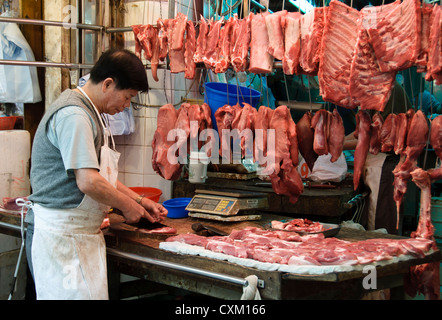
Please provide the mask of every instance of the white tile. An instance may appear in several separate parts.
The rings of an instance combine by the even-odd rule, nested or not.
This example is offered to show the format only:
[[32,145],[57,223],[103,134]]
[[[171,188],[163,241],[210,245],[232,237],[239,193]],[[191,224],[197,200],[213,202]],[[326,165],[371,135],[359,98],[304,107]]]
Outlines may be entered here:
[[125,145],[122,145],[118,144],[117,146],[116,144],[116,149],[119,153],[120,151],[120,156],[118,164],[118,168],[119,172],[124,172],[125,170],[125,158],[126,160],[125,151]]
[[125,159],[124,172],[128,173],[143,174],[143,165],[144,147],[140,146],[136,146],[126,145],[125,152]]
[[134,117],[135,126],[135,130],[134,133],[125,136],[125,142],[127,145],[131,145],[142,146],[145,144],[145,118],[143,117]]
[[[149,97],[147,100],[147,104],[150,105],[156,106],[160,106],[164,105],[168,103],[172,103],[171,95],[171,91],[166,89],[166,93],[164,90],[157,89],[153,89],[149,91]],[[167,99],[166,97],[167,94]]]
[[156,175],[156,173],[152,167],[152,148],[150,147],[145,147],[144,152],[144,170],[143,174],[146,175]]
[[148,107],[143,109],[145,109],[145,112],[146,118],[155,118],[155,120],[158,116],[159,107]]
[[155,118],[145,118],[145,133],[146,131],[145,138],[145,144],[146,146],[150,146],[152,145],[152,141],[157,127],[157,119]]
[[125,173],[125,185],[128,187],[134,187],[145,186],[143,183],[143,175],[139,174],[137,174]]

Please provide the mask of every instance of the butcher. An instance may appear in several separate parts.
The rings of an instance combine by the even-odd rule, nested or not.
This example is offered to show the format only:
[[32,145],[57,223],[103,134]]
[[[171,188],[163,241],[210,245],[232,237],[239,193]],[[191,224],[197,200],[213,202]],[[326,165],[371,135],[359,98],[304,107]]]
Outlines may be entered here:
[[[366,222],[368,230],[373,230],[381,228],[385,228],[390,234],[400,234],[400,230],[396,228],[397,224],[395,212],[396,212],[396,206],[393,195],[394,188],[393,183],[394,177],[392,172],[398,163],[400,157],[392,152],[379,152],[375,154],[369,151],[366,156],[366,160],[362,172],[362,176],[363,182],[370,192],[366,205]],[[402,86],[396,82],[390,98],[385,107],[381,115],[384,120],[392,113],[397,114],[406,112],[412,105]],[[344,150],[356,150],[358,140],[354,136],[352,132],[345,137]]]
[[32,166],[30,176],[33,193],[29,197],[29,209],[26,219],[28,224],[27,241],[27,253],[35,283],[37,299],[56,299],[71,300],[108,299],[106,255],[106,249],[104,239],[100,226],[111,206],[122,211],[127,222],[134,223],[144,218],[152,222],[161,221],[168,212],[163,206],[146,198],[141,197],[117,180],[119,154],[114,148],[112,135],[102,114],[106,113],[112,115],[122,111],[130,106],[131,99],[140,91],[148,91],[148,85],[146,72],[140,59],[128,50],[112,50],[104,52],[90,72],[90,78],[82,88],[66,89],[49,107],[41,121],[35,135],[31,156]]

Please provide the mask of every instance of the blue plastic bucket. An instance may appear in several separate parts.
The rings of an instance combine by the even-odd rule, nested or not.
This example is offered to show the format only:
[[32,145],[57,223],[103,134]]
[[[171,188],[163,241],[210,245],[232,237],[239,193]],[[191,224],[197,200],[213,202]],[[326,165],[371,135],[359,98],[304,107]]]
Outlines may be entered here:
[[206,82],[205,85],[205,91],[204,102],[208,104],[211,109],[211,115],[213,128],[217,131],[217,126],[215,116],[215,112],[220,108],[227,104],[231,105],[235,105],[239,102],[242,108],[244,102],[249,104],[256,108],[259,102],[261,95],[259,91],[245,87],[236,85],[216,82]]
[[192,199],[193,198],[173,198],[175,199],[170,199],[163,202],[163,206],[168,210],[167,218],[184,218],[188,216],[188,211],[186,210],[185,209]]

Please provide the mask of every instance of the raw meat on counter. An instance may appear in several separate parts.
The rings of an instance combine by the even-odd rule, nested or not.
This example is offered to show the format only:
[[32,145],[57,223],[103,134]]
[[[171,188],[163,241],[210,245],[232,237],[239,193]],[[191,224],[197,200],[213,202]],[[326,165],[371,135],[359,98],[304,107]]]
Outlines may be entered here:
[[314,222],[307,219],[294,219],[287,222],[284,222],[275,220],[271,222],[271,224],[272,228],[276,229],[280,229],[290,231],[297,231],[301,232],[312,233],[321,232],[325,230],[325,229],[322,224],[318,222]]
[[202,247],[209,250],[243,258],[253,259],[258,261],[294,265],[314,265],[318,266],[333,265],[349,265],[366,264],[378,261],[390,260],[394,257],[405,255],[416,257],[423,257],[431,249],[432,241],[423,238],[401,239],[374,239],[352,242],[334,238],[325,238],[322,233],[304,236],[294,233],[282,231],[271,231],[253,227],[248,227],[241,230],[233,230],[229,236],[220,236],[206,237],[193,234],[185,234],[169,237],[165,242],[179,242]]

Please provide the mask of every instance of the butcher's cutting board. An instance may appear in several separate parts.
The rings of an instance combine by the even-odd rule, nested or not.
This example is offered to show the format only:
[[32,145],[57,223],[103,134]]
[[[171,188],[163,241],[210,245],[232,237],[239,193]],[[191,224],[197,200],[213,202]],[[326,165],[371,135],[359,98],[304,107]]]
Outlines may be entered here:
[[[117,214],[109,214],[110,224],[109,228],[114,234],[123,238],[137,240],[147,238],[153,239],[164,240],[171,236],[176,235],[176,233],[166,233],[162,234],[156,233],[150,233],[148,229],[139,228],[137,225],[132,225],[125,223],[125,218]],[[159,224],[155,224],[150,227],[160,227],[166,225]]]

